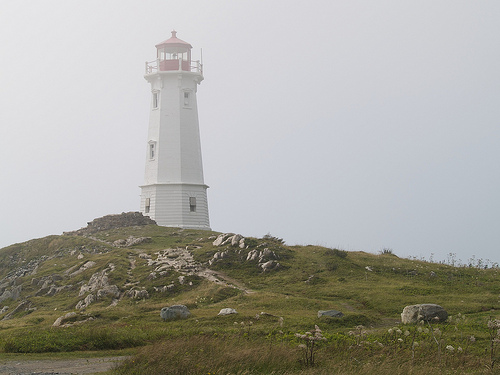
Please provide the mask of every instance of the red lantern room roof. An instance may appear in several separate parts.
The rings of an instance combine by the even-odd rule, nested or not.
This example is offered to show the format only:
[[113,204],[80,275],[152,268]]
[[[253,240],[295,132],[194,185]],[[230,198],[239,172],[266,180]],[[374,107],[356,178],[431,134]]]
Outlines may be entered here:
[[171,32],[172,36],[168,39],[160,43],[155,46],[156,48],[165,47],[176,47],[187,48],[191,49],[192,47],[190,44],[176,37],[177,32],[175,30]]

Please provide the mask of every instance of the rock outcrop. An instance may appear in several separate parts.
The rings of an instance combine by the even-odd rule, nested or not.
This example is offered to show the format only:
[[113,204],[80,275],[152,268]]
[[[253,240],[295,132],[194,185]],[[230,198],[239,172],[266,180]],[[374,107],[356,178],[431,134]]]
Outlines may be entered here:
[[120,296],[120,292],[119,288],[115,285],[109,284],[108,273],[114,271],[115,267],[111,262],[106,269],[95,273],[90,278],[88,283],[82,285],[79,292],[80,297],[88,293],[90,293],[82,300],[77,303],[76,309],[80,310],[85,308],[95,301],[110,296],[113,298],[117,298]]
[[242,260],[249,262],[257,262],[257,266],[264,272],[280,268],[280,264],[275,260],[279,259],[278,255],[273,251],[268,248],[265,248],[261,250],[255,249],[248,250],[249,246],[245,245],[245,238],[239,234],[227,233],[222,233],[213,241],[213,245],[218,247],[225,246],[227,249],[216,252],[208,262],[209,266],[210,266],[217,262],[229,257],[231,252],[237,253]]
[[160,316],[164,321],[168,320],[179,319],[183,319],[187,318],[191,315],[188,309],[185,305],[172,305],[174,306],[166,307],[162,308],[160,312]]
[[444,308],[439,305],[435,304],[420,304],[416,305],[412,305],[406,306],[401,314],[401,320],[403,324],[407,324],[416,323],[420,321],[429,321],[434,320],[442,322],[446,321],[448,317],[448,313]]
[[118,228],[136,226],[141,226],[155,224],[157,223],[147,216],[143,216],[142,212],[129,212],[115,215],[107,215],[103,217],[94,219],[93,221],[87,223],[87,227],[71,232],[65,232],[66,235],[78,235],[80,236],[91,235],[100,231]]
[[245,239],[242,235],[238,234],[228,233],[223,233],[225,234],[221,234],[214,240],[213,245],[216,246],[220,246],[229,245],[234,247],[237,246],[241,248],[245,248]]

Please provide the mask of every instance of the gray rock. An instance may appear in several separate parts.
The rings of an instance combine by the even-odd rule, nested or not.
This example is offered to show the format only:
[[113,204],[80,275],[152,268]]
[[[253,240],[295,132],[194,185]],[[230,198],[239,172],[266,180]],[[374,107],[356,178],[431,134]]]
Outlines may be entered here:
[[70,312],[66,314],[65,315],[58,318],[56,320],[53,324],[52,326],[54,327],[58,327],[61,326],[62,322],[65,321],[66,321],[77,316],[76,312]]
[[7,320],[12,319],[13,316],[17,313],[24,310],[24,311],[28,311],[29,310],[31,306],[31,302],[29,301],[23,301],[11,312],[4,316],[5,317],[1,320]]
[[237,234],[235,235],[231,238],[231,244],[232,246],[236,246],[238,245],[239,247],[240,240],[244,237],[239,234]]
[[243,247],[241,246],[242,242],[244,248],[244,238],[242,235],[238,234],[228,233],[223,233],[225,234],[221,234],[214,240],[213,245],[216,246],[222,246],[228,244],[232,246],[238,246]]
[[152,242],[152,238],[150,237],[141,237],[137,238],[132,236],[130,236],[126,239],[120,239],[113,242],[113,246],[120,247],[129,247],[140,244],[144,243],[148,243]]
[[223,233],[225,234],[220,234],[213,243],[214,246],[221,246],[227,238],[233,235],[232,233]]
[[166,307],[162,308],[160,312],[160,316],[165,322],[166,320],[181,319],[187,318],[191,315],[188,309],[185,305],[172,305],[174,306]]
[[336,310],[320,310],[317,315],[318,317],[319,318],[323,316],[333,317],[338,318],[342,317],[345,315],[341,312]]
[[[71,277],[73,277],[81,273],[94,266],[95,266],[96,263],[92,261],[88,261],[82,265],[78,270],[68,275]],[[70,268],[70,269],[66,271],[67,273],[72,272],[70,271],[74,268]]]
[[149,294],[147,290],[145,289],[140,289],[138,290],[133,288],[128,291],[127,291],[126,295],[130,298],[135,299],[147,299],[149,298]]
[[272,270],[280,267],[280,265],[279,263],[274,261],[275,260],[271,260],[264,263],[258,265],[262,268],[262,269],[264,272]]
[[11,290],[5,290],[1,296],[0,297],[0,303],[2,303],[9,298],[13,300],[17,300],[19,297],[21,292],[22,286],[20,285],[18,286],[14,286],[9,289]]
[[96,298],[95,297],[93,294],[89,294],[85,299],[78,302],[75,308],[79,310],[83,309],[87,307],[92,303],[94,302]]
[[233,314],[237,314],[237,311],[235,309],[231,308],[222,308],[218,314],[220,316],[230,315]]
[[401,320],[403,324],[416,323],[423,320],[424,321],[436,320],[437,321],[443,322],[447,320],[448,314],[446,310],[442,307],[436,304],[418,304],[416,305],[412,305],[406,306],[401,314]]
[[107,296],[111,296],[112,297],[117,298],[120,296],[120,292],[119,288],[115,285],[108,285],[103,288],[98,290],[97,293],[97,299],[101,299]]
[[246,260],[248,261],[252,261],[257,259],[259,255],[259,252],[255,249],[248,252]]

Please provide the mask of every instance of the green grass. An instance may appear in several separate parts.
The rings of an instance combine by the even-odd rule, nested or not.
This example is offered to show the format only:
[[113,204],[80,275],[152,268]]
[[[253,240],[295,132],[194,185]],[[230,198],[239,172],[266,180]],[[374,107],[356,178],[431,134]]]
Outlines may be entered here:
[[[18,312],[12,319],[0,321],[0,352],[40,353],[103,350],[144,347],[138,356],[125,364],[117,373],[161,373],[178,362],[175,373],[218,373],[265,374],[326,373],[333,368],[338,373],[421,373],[432,371],[443,373],[445,367],[459,373],[482,373],[488,363],[489,338],[486,323],[490,316],[497,316],[500,305],[498,270],[461,267],[400,258],[389,252],[379,255],[313,246],[286,246],[277,238],[248,239],[249,249],[213,246],[214,232],[150,226],[122,228],[95,233],[97,240],[69,235],[47,237],[0,249],[0,279],[6,282],[32,262],[43,260],[37,268],[17,277],[14,284],[22,286],[21,299],[4,301],[0,307],[9,306],[6,314],[13,311],[20,301],[29,300],[32,308]],[[423,343],[418,350],[409,348],[406,342],[397,347],[390,340],[386,331],[398,323],[403,306],[419,303],[438,303],[452,315],[466,314],[468,319],[458,324],[441,324],[443,345],[464,346],[463,338],[473,335],[478,339],[465,353],[438,353],[436,344],[429,336],[418,339]],[[212,267],[253,291],[249,295],[237,289],[211,283],[197,276],[186,276],[185,284],[178,283],[179,271],[170,269],[166,276],[150,279],[152,268],[138,255],[145,253],[155,258],[158,251],[176,247],[189,248],[197,261],[206,262],[218,251],[229,251],[229,256],[215,263]],[[124,293],[135,283],[147,290],[151,298],[137,301],[123,296],[116,306],[111,306],[110,296],[95,302],[79,315],[79,319],[94,318],[91,322],[68,328],[52,328],[52,323],[59,317],[71,311],[82,298],[77,293],[94,273],[108,268],[112,262],[116,270],[108,273],[108,279]],[[299,362],[300,352],[294,333],[312,329],[316,323],[329,339],[318,351],[317,368],[306,368]],[[245,262],[248,250],[269,248],[278,255],[279,269],[263,273],[256,262]],[[186,304],[193,315],[187,320],[164,322],[159,317],[160,308],[175,304]],[[31,280],[54,276],[58,277],[55,285],[68,288],[53,296],[37,295],[39,288]],[[108,243],[130,237],[151,237],[152,241],[129,248],[117,248]],[[337,309],[345,314],[342,319],[317,318],[317,310]],[[88,261],[95,261],[95,266],[73,277],[67,276]],[[225,306],[235,308],[239,314],[225,317],[216,316]],[[175,282],[175,289],[160,294],[154,289]],[[362,340],[353,333],[362,324],[367,332]],[[175,347],[187,347],[184,354]],[[280,316],[284,321],[283,328],[278,324]],[[131,268],[130,260],[135,260],[135,268]]]

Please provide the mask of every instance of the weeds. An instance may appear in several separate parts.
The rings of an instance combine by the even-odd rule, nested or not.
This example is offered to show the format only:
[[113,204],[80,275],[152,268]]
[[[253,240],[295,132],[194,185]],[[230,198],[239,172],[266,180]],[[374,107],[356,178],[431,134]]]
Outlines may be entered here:
[[303,357],[303,363],[307,366],[314,366],[315,362],[315,352],[317,348],[317,344],[322,341],[326,341],[326,338],[322,334],[322,332],[316,324],[315,328],[309,332],[309,331],[304,334],[297,333],[294,335],[305,343],[298,345],[302,349]]
[[500,319],[493,319],[491,316],[487,324],[489,336],[490,346],[489,350],[490,354],[490,360],[488,366],[492,372],[497,359],[496,352],[498,345],[500,342]]

